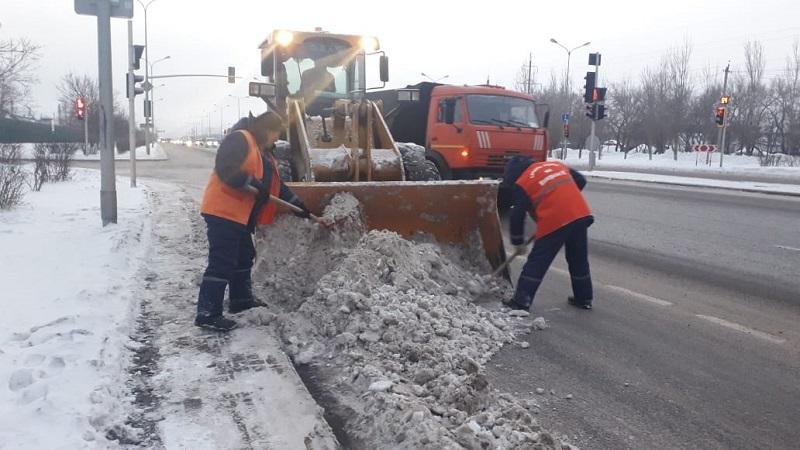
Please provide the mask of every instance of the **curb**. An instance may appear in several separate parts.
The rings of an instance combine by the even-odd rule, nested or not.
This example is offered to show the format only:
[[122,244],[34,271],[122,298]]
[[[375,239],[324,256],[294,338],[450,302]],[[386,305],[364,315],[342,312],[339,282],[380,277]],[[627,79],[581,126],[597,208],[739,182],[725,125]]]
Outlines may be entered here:
[[[589,178],[595,178],[614,181],[633,182],[664,185],[671,186],[711,189],[734,191],[781,196],[800,197],[800,192],[792,192],[769,190],[763,190],[755,188],[741,187],[742,188],[722,186],[711,186],[700,184],[693,184],[686,182],[675,181],[677,182],[654,180],[638,180],[622,178],[616,178],[612,176],[597,174],[587,171],[580,171],[583,175]],[[707,178],[698,178],[702,180],[716,180]],[[662,176],[670,176],[668,175],[655,174]],[[729,181],[727,180],[719,180],[722,181]]]

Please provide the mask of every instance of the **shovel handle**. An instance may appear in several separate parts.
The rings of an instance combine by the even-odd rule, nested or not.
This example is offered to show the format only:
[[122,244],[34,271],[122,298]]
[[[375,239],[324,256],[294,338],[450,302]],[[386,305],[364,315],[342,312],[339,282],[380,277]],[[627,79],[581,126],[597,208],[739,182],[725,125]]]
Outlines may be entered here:
[[[520,256],[521,252],[516,250],[512,255],[507,258],[498,268],[493,271],[492,276],[496,276],[504,270],[516,257]],[[535,236],[531,236],[525,243],[526,246],[530,244],[534,239]]]
[[[304,213],[305,211],[299,207],[293,204],[283,200],[273,195],[270,195],[270,199],[278,204],[288,208],[295,212],[300,213]],[[322,219],[317,216],[313,214],[309,213],[310,218],[316,222],[322,224],[320,225],[325,225],[325,223]]]

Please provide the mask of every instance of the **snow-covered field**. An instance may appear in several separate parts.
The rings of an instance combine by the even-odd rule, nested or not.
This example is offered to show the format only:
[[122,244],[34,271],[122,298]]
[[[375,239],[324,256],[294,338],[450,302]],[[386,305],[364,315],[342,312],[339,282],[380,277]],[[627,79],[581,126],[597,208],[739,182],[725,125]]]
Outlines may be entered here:
[[[637,152],[629,152],[626,160],[623,152],[614,152],[612,147],[606,146],[603,151],[602,158],[596,160],[595,170],[621,171],[626,168],[637,169],[653,169],[661,173],[668,173],[673,172],[705,174],[712,177],[721,174],[760,175],[768,175],[776,178],[800,181],[800,160],[792,167],[781,166],[775,167],[762,167],[758,157],[742,155],[724,155],[723,160],[723,168],[719,166],[719,153],[711,153],[711,165],[705,165],[707,153],[679,152],[677,162],[671,150],[661,154],[653,154],[651,161],[647,153]],[[579,168],[588,164],[589,152],[584,150],[579,160],[579,149],[568,149],[566,162]],[[560,157],[560,149],[554,149],[554,158]]]
[[147,244],[150,225],[145,189],[129,189],[127,180],[120,179],[117,186],[118,206],[118,224],[102,228],[99,207],[99,172],[74,168],[71,182],[45,184],[40,192],[28,192],[22,205],[13,210],[0,212],[0,285],[2,289],[3,311],[0,320],[0,448],[81,448],[88,446],[107,447],[106,430],[115,423],[121,425],[126,417],[121,407],[125,390],[125,347],[135,315],[132,292],[137,280],[131,277],[142,263],[142,253]]
[[[152,143],[149,156],[144,145],[136,148],[136,159],[143,161],[160,161],[167,160],[168,156],[159,143]],[[77,161],[100,161],[100,153],[88,154],[84,155],[82,150],[84,145],[78,144],[79,148],[72,157]],[[34,159],[35,151],[34,152],[35,144],[21,144],[21,155],[23,159],[30,160]],[[120,161],[125,161],[130,160],[130,152],[115,153],[115,160]]]

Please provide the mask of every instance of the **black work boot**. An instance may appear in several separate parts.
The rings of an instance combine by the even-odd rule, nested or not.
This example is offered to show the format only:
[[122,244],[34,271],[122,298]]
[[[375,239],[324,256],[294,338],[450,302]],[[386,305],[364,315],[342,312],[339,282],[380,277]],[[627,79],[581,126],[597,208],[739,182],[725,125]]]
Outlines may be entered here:
[[239,272],[234,274],[234,278],[229,287],[230,298],[229,311],[232,315],[255,307],[266,307],[267,305],[258,299],[254,297],[252,290],[252,283],[249,270]]
[[213,316],[209,316],[197,315],[195,321],[195,325],[202,328],[216,331],[227,332],[235,329],[238,325],[235,321],[228,319],[221,315]]
[[581,309],[591,310],[592,308],[592,302],[591,300],[584,302],[577,301],[573,296],[569,296],[568,299],[568,303],[571,305]]

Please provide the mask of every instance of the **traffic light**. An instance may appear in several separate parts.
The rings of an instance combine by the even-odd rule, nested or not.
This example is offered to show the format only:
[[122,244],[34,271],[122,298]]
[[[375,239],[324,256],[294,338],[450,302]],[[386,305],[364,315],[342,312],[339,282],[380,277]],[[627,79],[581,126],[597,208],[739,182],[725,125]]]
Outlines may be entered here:
[[227,80],[229,84],[234,84],[235,82],[235,67],[229,65],[228,70],[228,76]]
[[130,98],[131,96],[135,96],[144,93],[144,89],[136,84],[144,81],[144,76],[140,75],[136,75],[135,73],[130,72],[127,74],[126,93],[126,98]]
[[75,112],[77,119],[81,120],[85,120],[86,114],[86,102],[84,97],[78,97],[75,102]]
[[607,88],[596,88],[593,90],[592,97],[592,102],[601,102],[605,101]]
[[724,127],[726,110],[724,106],[720,106],[716,108],[715,113],[715,122],[718,127]]
[[133,65],[134,70],[139,70],[140,68],[140,59],[144,50],[145,46],[141,45],[133,45],[134,54]]
[[600,120],[606,117],[606,112],[604,104],[596,103],[586,104],[586,116],[592,120]]
[[584,87],[585,91],[584,97],[585,103],[592,103],[593,99],[596,82],[596,72],[587,72],[585,77],[586,83]]
[[730,100],[730,96],[722,96],[720,100],[720,104],[722,105],[726,105],[729,104]]

